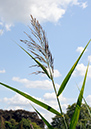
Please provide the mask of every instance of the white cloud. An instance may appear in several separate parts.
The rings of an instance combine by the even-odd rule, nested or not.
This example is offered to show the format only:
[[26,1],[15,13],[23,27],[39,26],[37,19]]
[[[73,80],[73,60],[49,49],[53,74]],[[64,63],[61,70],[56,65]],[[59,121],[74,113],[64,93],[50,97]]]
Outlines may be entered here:
[[88,2],[83,2],[81,5],[82,8],[84,9],[88,6],[87,3]]
[[0,29],[0,34],[1,36],[4,32],[4,30],[2,29]]
[[[21,79],[18,77],[13,77],[12,80],[18,82],[22,83],[23,84],[28,88],[36,88],[45,89],[49,90],[52,89],[52,85],[51,81],[47,80],[43,80],[41,81],[39,80],[35,81],[31,81],[25,78],[26,79]],[[57,89],[59,86],[57,83],[56,85]]]
[[[85,65],[81,63],[82,64],[78,64],[75,71],[74,70],[73,76],[84,76],[86,71],[87,66],[85,66]],[[91,66],[90,64],[88,71],[88,77],[91,78]]]
[[89,56],[88,57],[88,61],[91,62],[91,55]]
[[0,22],[1,29],[0,30],[0,35],[2,35],[4,31],[2,27],[3,26],[3,22]]
[[[44,94],[44,98],[45,102],[46,102],[50,105],[57,110],[59,109],[58,102],[57,104],[55,93],[54,92],[52,93],[46,93]],[[63,97],[62,93],[59,98],[63,112],[66,112],[66,109],[68,105],[68,99],[64,97]]]
[[2,21],[1,23],[0,21],[0,25],[2,29],[0,29],[0,35],[2,35],[4,31],[4,30],[9,31],[10,31],[12,26],[15,26],[12,24],[8,24]]
[[[79,0],[42,0],[44,1],[38,0],[12,0],[14,1],[10,0],[8,1],[4,0],[0,0],[0,19],[2,19],[5,23],[9,23],[10,24],[16,22],[20,22],[27,23],[29,20],[29,15],[31,14],[35,17],[40,21],[45,21],[56,22],[64,15],[66,11],[68,6],[71,5],[78,5],[80,4]],[[87,7],[86,6],[86,3],[82,3],[83,8]]]
[[[80,53],[82,52],[84,48],[83,47],[79,47],[75,50]],[[86,48],[85,53],[87,50]]]
[[8,31],[12,30],[10,28],[14,25],[10,24],[5,24],[5,27],[7,31]]
[[83,65],[85,64],[78,64],[75,71],[74,71],[73,75],[76,76],[84,76],[85,74],[86,68],[87,67]]
[[0,22],[0,25],[3,26],[3,22]]
[[[51,119],[54,115],[51,113],[45,110],[39,106],[38,106],[25,98],[22,96],[16,93],[13,97],[9,98],[5,97],[3,100],[4,103],[7,104],[7,108],[8,110],[13,109],[11,110],[22,109],[26,109],[30,111],[33,111],[33,109],[30,104],[31,102],[35,108],[40,112],[41,112],[44,117],[49,121],[51,121]],[[55,94],[53,93],[45,93],[43,97],[44,98],[36,98],[36,99],[41,101],[49,105],[57,110],[59,110],[59,109],[58,105],[56,101]],[[60,100],[63,111],[65,112],[68,105],[68,99],[67,99],[61,95]],[[53,95],[53,100],[52,98]]]
[[[54,74],[52,75],[56,78],[61,76],[61,73],[56,69],[54,69]],[[47,75],[43,74],[42,77],[43,77]],[[46,70],[49,72],[49,69]],[[51,72],[52,72],[52,71],[51,70]]]
[[61,76],[60,72],[56,69],[54,71],[54,77],[60,77]]
[[0,73],[5,73],[7,71],[3,70],[0,70]]
[[[16,108],[16,106],[20,107],[24,108],[22,107],[26,107],[31,104],[29,103],[32,102],[22,96],[16,93],[13,97],[9,98],[5,97],[3,100],[3,102],[8,104],[10,106],[15,106]],[[45,93],[42,99],[37,97],[33,97],[36,98],[38,100],[48,104],[57,110],[58,110],[58,105],[56,101],[55,93]],[[62,94],[60,98],[59,97],[61,104],[62,102],[62,105],[66,104],[67,106],[68,99],[64,97],[63,96]],[[53,99],[52,97],[53,95]]]
[[76,50],[76,51],[81,53],[82,52],[84,48],[82,47],[78,47]]
[[[51,101],[49,100],[54,101],[56,100],[56,96],[54,92],[52,93],[45,93],[44,95],[44,99],[48,101]],[[63,97],[62,93],[59,98],[61,102],[65,102],[66,104],[67,100],[65,97]]]
[[89,106],[91,106],[91,95],[88,95],[86,98],[86,100]]
[[29,101],[27,99],[20,95],[16,93],[16,95],[11,98],[6,98],[6,96],[3,100],[3,101],[8,103],[10,105],[14,105],[17,106],[15,105],[20,106],[25,106],[29,105]]

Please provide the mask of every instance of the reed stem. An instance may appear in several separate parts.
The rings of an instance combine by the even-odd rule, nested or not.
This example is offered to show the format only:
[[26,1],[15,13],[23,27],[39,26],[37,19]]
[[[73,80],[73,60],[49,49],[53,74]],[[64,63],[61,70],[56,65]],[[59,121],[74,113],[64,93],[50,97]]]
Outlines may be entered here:
[[53,78],[53,76],[51,76],[51,78],[53,86],[56,96],[56,97],[60,111],[60,112],[62,115],[65,126],[65,129],[68,129],[66,121],[63,113],[62,110],[59,99],[57,95],[57,93],[55,85]]

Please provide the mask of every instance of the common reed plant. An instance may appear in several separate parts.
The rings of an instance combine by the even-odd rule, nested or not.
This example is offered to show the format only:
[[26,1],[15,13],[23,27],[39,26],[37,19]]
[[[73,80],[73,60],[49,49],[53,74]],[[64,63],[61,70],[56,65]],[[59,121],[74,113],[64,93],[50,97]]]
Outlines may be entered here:
[[[29,100],[45,109],[54,114],[63,117],[63,118],[65,129],[75,129],[79,118],[80,109],[82,102],[84,90],[85,85],[86,81],[89,64],[90,63],[88,63],[86,71],[83,82],[77,101],[75,110],[73,116],[71,120],[69,128],[67,125],[67,121],[66,123],[65,117],[63,113],[59,98],[59,97],[62,93],[67,85],[68,81],[69,81],[71,76],[83,54],[88,46],[91,40],[90,38],[89,42],[86,45],[84,49],[73,65],[68,73],[65,77],[57,92],[54,80],[54,59],[53,59],[51,51],[50,51],[48,42],[46,37],[45,32],[40,24],[36,18],[33,18],[32,14],[30,19],[32,27],[29,27],[31,32],[33,36],[36,40],[33,39],[31,35],[30,35],[25,32],[26,35],[28,36],[29,40],[19,40],[22,42],[26,44],[28,48],[28,51],[23,48],[23,47],[18,44],[17,44],[30,58],[34,60],[35,64],[29,67],[36,67],[41,68],[41,70],[35,71],[31,74],[38,74],[42,73],[44,74],[51,80],[56,97],[59,108],[59,111],[51,107],[51,105],[46,104],[36,99],[30,95],[23,92],[19,90],[1,82],[0,83],[1,85],[14,91],[23,96]],[[37,109],[36,109],[32,106],[37,113],[38,113],[49,129],[53,129],[53,128],[47,120],[39,113]],[[85,102],[88,108],[86,101]],[[90,111],[89,112],[90,114]]]

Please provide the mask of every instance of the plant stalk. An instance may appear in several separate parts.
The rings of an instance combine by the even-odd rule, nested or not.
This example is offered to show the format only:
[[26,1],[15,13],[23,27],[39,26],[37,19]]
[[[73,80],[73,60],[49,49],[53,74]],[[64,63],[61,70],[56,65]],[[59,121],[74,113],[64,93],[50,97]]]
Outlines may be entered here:
[[63,113],[62,110],[59,99],[57,95],[57,93],[55,85],[52,74],[51,73],[51,78],[53,86],[56,96],[59,107],[60,111],[62,115],[65,126],[66,129],[68,129],[66,121]]

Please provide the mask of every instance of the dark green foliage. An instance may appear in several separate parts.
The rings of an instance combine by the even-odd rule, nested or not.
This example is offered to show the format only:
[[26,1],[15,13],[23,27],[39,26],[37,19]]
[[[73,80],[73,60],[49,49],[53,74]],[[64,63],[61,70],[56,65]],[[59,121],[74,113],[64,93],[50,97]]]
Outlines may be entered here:
[[[22,120],[20,122],[16,122],[14,119],[11,119],[10,121],[5,121],[5,123],[3,123],[4,126],[1,126],[0,129],[44,129],[39,126],[35,122],[31,122],[31,120],[28,119],[22,118]],[[31,126],[33,126],[31,127]],[[32,128],[32,127],[34,127]]]
[[33,129],[41,129],[43,129],[34,122],[31,122],[31,120],[23,118],[22,119],[20,122],[18,127],[22,129],[32,129],[31,127],[32,125]]
[[[89,115],[88,111],[85,104],[82,104],[81,107],[79,118],[76,128],[77,129],[91,129],[91,119]],[[65,129],[64,123],[63,122],[63,118],[59,116],[56,115],[53,119],[52,117],[52,123],[51,123],[54,128],[55,129]],[[74,104],[68,106],[67,111],[67,113],[65,115],[66,121],[69,128],[69,126],[70,122],[74,112],[76,106],[75,102]],[[89,107],[90,108],[91,110],[91,107]]]
[[5,129],[5,122],[3,117],[1,115],[0,120],[0,127],[1,129]]
[[[82,104],[81,107],[79,118],[78,122],[76,127],[78,128],[76,129],[90,129],[91,127],[91,117],[90,117],[87,109],[85,104]],[[74,111],[76,104],[74,104],[70,106],[70,104],[67,109],[67,114],[69,117],[69,119],[71,119],[74,112]],[[91,110],[91,107],[89,107],[90,108]]]
[[[14,111],[10,110],[11,111],[4,110],[6,111],[0,110],[0,129],[44,129],[44,124],[42,120],[40,119],[39,118],[36,112],[30,112],[23,110],[18,110]],[[33,128],[30,127],[33,126]]]
[[33,128],[36,129],[42,129],[42,128],[38,126],[35,122],[32,122]]
[[[61,117],[57,115],[53,118],[51,119],[53,120],[51,124],[52,124],[52,126],[56,129],[65,129],[63,117]],[[68,123],[67,119],[68,120],[69,119],[67,115],[65,114],[64,113],[65,119]]]
[[25,129],[30,129],[30,122],[32,122],[28,119],[22,118],[22,119],[19,124],[19,126],[20,124],[22,128]]
[[18,129],[18,121],[17,123],[15,119],[10,119],[10,121],[5,121],[5,128],[8,129]]
[[5,125],[6,129],[12,129],[12,125],[11,122],[7,121],[5,121]]

